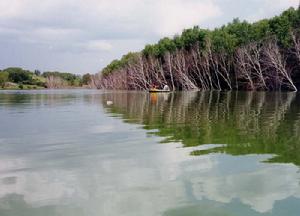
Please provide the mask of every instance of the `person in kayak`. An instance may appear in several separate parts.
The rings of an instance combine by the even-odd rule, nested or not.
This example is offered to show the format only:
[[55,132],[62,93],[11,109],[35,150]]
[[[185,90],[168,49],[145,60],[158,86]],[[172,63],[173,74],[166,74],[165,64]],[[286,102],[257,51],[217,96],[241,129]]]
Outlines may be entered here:
[[152,84],[151,86],[151,90],[158,90],[158,88],[156,84]]
[[163,90],[166,91],[170,91],[170,89],[168,85],[166,84],[165,83]]

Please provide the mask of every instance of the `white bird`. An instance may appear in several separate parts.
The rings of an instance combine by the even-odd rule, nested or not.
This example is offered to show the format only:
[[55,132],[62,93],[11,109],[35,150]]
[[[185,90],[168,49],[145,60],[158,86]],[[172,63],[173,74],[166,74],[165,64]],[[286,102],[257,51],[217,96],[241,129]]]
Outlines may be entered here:
[[106,104],[109,105],[113,105],[113,102],[111,101],[107,101]]

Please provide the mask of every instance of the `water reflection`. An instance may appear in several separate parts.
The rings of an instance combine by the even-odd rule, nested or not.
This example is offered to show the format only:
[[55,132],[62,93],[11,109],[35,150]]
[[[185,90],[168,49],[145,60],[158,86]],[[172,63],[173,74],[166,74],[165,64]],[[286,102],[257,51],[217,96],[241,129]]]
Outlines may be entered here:
[[[217,164],[202,173],[195,167],[189,176],[185,171],[185,190],[190,192],[189,197],[194,197],[196,205],[167,211],[165,215],[231,215],[238,211],[244,215],[256,215],[260,214],[275,215],[281,215],[285,212],[280,208],[271,213],[277,200],[285,200],[291,197],[300,198],[299,185],[299,168],[295,166],[285,166],[281,165],[271,166],[261,164],[257,165],[255,161],[260,161],[276,163],[292,163],[300,166],[300,96],[295,93],[237,92],[185,92],[173,94],[161,94],[149,95],[145,93],[110,93],[103,95],[103,101],[112,100],[114,105],[107,107],[107,112],[116,115],[121,115],[126,123],[141,124],[143,129],[150,130],[149,134],[165,138],[160,143],[167,143],[180,142],[185,147],[191,148],[190,155],[197,156],[211,155],[213,153],[223,153],[236,156],[247,155],[242,158],[229,158],[221,155],[208,157]],[[297,215],[300,211],[297,205],[291,205],[289,215]],[[199,149],[199,146],[205,146],[214,143],[213,147]],[[212,200],[216,203],[204,202],[203,199]],[[290,205],[291,202],[284,203],[280,205]],[[266,155],[261,157],[251,155]],[[252,211],[245,206],[251,206]],[[214,211],[216,205],[220,206]]]
[[193,147],[205,144],[222,144],[215,147],[204,150],[195,150],[190,153],[193,155],[203,155],[213,153],[224,153],[232,155],[263,154],[275,154],[267,162],[292,163],[300,166],[300,96],[295,93],[282,93],[276,92],[272,93],[260,92],[185,92],[173,94],[158,94],[154,96],[141,93],[109,93],[104,95],[104,100],[112,100],[114,105],[107,107],[107,112],[117,114],[121,114],[125,122],[132,123],[142,124],[144,129],[150,130],[157,129],[148,133],[164,137],[163,143],[178,141],[182,142],[184,147]]
[[299,96],[293,93],[225,93],[221,92],[160,94],[153,96],[140,92],[77,92],[63,91],[59,93],[33,94],[27,93],[24,100],[11,99],[18,96],[0,94],[0,120],[6,124],[0,124],[0,216],[28,215],[75,216],[118,215],[133,216],[220,215],[281,215],[298,216],[300,211],[300,179],[298,151],[299,137]]

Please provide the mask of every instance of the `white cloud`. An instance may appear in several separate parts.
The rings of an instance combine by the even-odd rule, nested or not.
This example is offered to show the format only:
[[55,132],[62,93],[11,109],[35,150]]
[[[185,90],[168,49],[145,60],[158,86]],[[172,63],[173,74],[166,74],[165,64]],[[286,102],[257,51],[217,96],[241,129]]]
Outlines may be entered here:
[[13,17],[18,16],[21,10],[21,2],[16,0],[6,1],[8,0],[0,0],[0,17],[9,18]]
[[[258,19],[272,16],[289,7],[298,5],[298,0],[251,0],[246,3],[236,0],[125,0],[19,0],[0,0],[0,45],[7,47],[11,52],[15,63],[21,65],[25,62],[32,65],[31,70],[35,68],[37,59],[26,52],[26,62],[20,51],[25,46],[30,46],[33,54],[37,52],[41,53],[41,49],[47,50],[44,54],[40,54],[40,58],[49,59],[49,55],[56,54],[52,56],[64,55],[63,53],[72,53],[73,64],[74,70],[78,71],[79,65],[83,58],[83,54],[88,52],[92,55],[99,51],[111,51],[109,52],[101,52],[101,56],[94,58],[93,68],[86,68],[95,72],[102,68],[106,62],[119,57],[131,50],[141,49],[147,43],[152,43],[165,36],[171,36],[195,25],[207,27],[215,27],[216,22],[219,26],[229,21],[234,17],[239,17],[253,21]],[[2,62],[0,67],[14,66],[9,59]],[[102,66],[96,59],[105,59]],[[15,46],[8,48],[8,40]],[[246,4],[251,5],[253,9],[247,9]]]
[[[263,168],[261,166],[261,170],[256,170],[253,172],[247,172],[218,177],[213,177],[205,179],[201,178],[201,184],[199,184],[199,179],[194,179],[198,184],[194,184],[194,191],[198,191],[198,185],[204,185],[203,190],[200,194],[196,194],[197,198],[203,196],[209,199],[224,203],[229,203],[234,199],[238,199],[243,203],[250,206],[256,211],[262,213],[270,212],[273,208],[276,201],[285,199],[289,197],[296,196],[300,192],[300,187],[298,183],[295,179],[299,178],[298,170],[296,166],[282,165],[275,166],[271,166]],[[270,176],[277,176],[271,180],[270,182]],[[258,181],[260,185],[255,185]],[[281,176],[277,174],[281,172]]]
[[[47,18],[47,15],[51,15],[51,13],[55,12],[64,6],[64,3],[61,2],[56,0],[50,1],[52,0],[45,0],[41,1],[35,0],[0,0],[0,18],[4,18],[7,19],[12,18],[16,18],[33,19],[39,17],[43,17]],[[66,2],[68,1],[63,1]]]
[[[147,0],[143,1],[135,0],[112,0],[108,1],[104,0],[84,0],[70,1],[46,0],[42,1],[34,0],[25,0],[21,1],[15,0],[0,0],[0,19],[6,20],[13,19],[21,20],[23,22],[36,23],[36,25],[44,24],[64,26],[69,28],[78,27],[85,29],[92,26],[95,29],[88,29],[97,32],[103,30],[120,31],[133,31],[136,38],[145,31],[151,34],[155,34],[159,36],[171,35],[179,32],[184,28],[199,24],[208,19],[221,15],[220,8],[211,0],[201,0],[203,1],[190,0],[186,1],[182,0]],[[49,28],[49,26],[38,27],[41,28]],[[57,26],[54,28],[60,28]]]
[[27,37],[32,40],[36,39],[38,41],[51,41],[67,41],[71,39],[73,37],[81,34],[81,31],[77,29],[73,29],[55,28],[50,28],[46,27],[44,28],[39,28],[32,30],[34,31],[27,32]]
[[112,45],[107,41],[103,40],[96,40],[92,41],[88,41],[85,47],[87,49],[93,51],[108,51],[112,49]]
[[[82,62],[83,56],[89,53],[97,56],[93,66],[93,71],[97,72],[109,62],[113,59],[118,58],[129,51],[138,51],[147,43],[154,42],[159,38],[165,36],[171,36],[182,31],[182,29],[191,27],[195,25],[199,25],[203,22],[220,15],[222,11],[213,0],[107,0],[0,0],[0,35],[2,43],[9,41],[20,47],[25,45],[33,48],[33,53],[40,52],[41,48],[45,53],[43,59],[51,60],[50,56],[54,56],[61,55],[61,60],[66,53],[72,54],[72,60],[76,55],[78,59],[73,62],[75,70],[79,70],[79,65],[75,66],[76,62]],[[36,58],[32,58],[33,70],[36,66]],[[16,47],[16,53],[11,55],[18,55],[20,48]],[[3,67],[14,66],[5,64],[0,66]],[[106,59],[100,64],[98,59]],[[31,54],[26,54],[26,59],[28,59]],[[25,58],[21,56],[20,61]],[[85,64],[81,63],[80,67]],[[27,64],[30,60],[26,60]],[[67,64],[66,60],[63,64]]]
[[266,4],[269,6],[270,6],[280,9],[285,9],[291,7],[291,6],[296,7],[299,5],[299,0],[265,0]]
[[190,27],[201,24],[204,21],[208,20],[208,19],[217,17],[221,15],[221,11],[219,7],[212,1],[192,1],[170,0],[163,1],[157,1],[158,6],[157,17],[156,23],[153,25],[157,26],[155,29],[156,33],[163,36],[170,36],[176,33],[180,33],[184,28]]
[[299,0],[262,0],[264,1],[260,1],[260,5],[259,9],[251,14],[247,17],[247,20],[252,21],[256,21],[263,18],[270,17],[275,15],[279,15],[279,13],[291,7],[297,8],[299,4]]
[[16,35],[20,33],[17,29],[9,28],[1,28],[0,26],[0,35],[3,34],[1,35],[7,34],[12,35]]

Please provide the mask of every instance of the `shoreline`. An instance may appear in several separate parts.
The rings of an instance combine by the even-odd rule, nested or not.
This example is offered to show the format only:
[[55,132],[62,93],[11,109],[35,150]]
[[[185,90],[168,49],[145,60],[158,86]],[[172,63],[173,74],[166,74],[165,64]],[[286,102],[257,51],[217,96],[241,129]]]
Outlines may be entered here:
[[71,89],[69,90],[76,89],[84,89],[82,90],[88,89],[92,89],[94,88],[84,87],[71,87],[57,88],[53,88],[37,87],[31,87],[27,88],[29,87],[19,88],[20,87],[16,88],[0,88],[0,91],[16,90],[20,91],[25,90],[23,91],[34,90],[67,90]]

